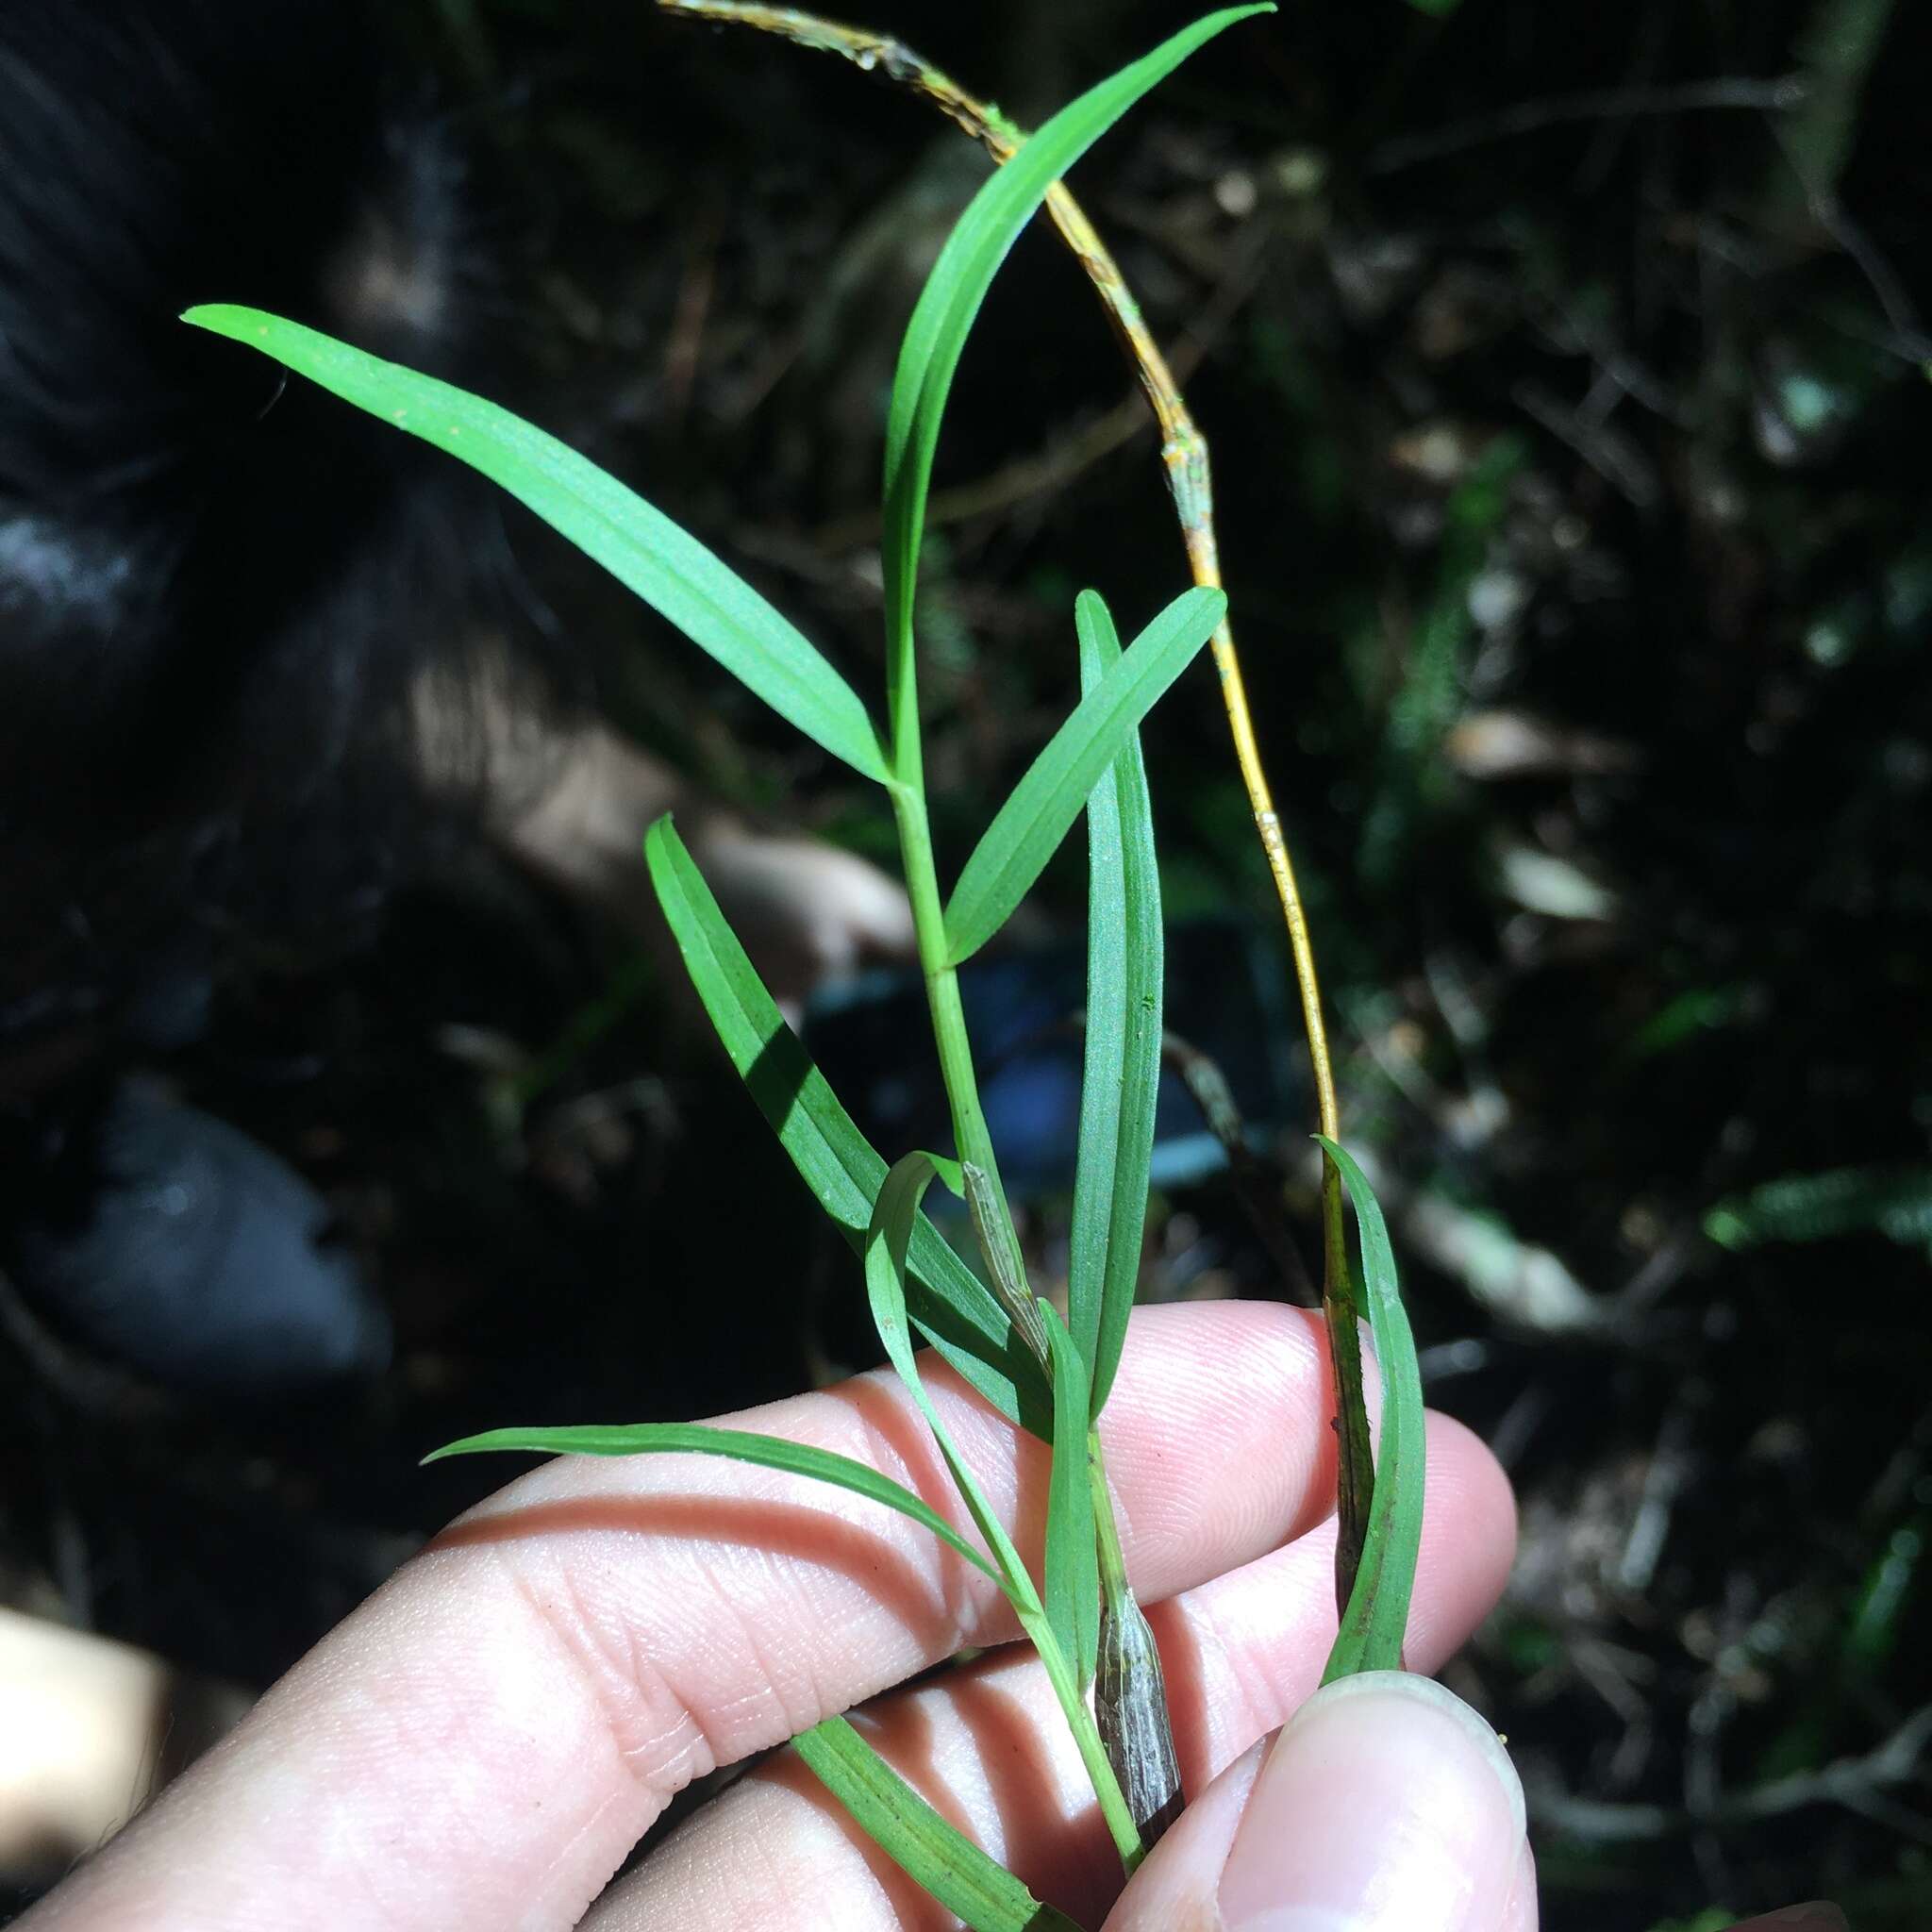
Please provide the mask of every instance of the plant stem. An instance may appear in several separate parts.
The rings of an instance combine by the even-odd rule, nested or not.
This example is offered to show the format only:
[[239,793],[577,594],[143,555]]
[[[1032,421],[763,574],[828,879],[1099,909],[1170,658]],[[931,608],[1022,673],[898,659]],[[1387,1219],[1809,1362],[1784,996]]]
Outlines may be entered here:
[[1037,1599],[1029,1609],[1015,1605],[1024,1632],[1032,1640],[1067,1721],[1126,1874],[1131,1875],[1144,1857],[1146,1851],[1122,1787],[1108,1756],[1093,1715],[1079,1686],[1074,1667],[1060,1648]]
[[[1113,258],[1063,182],[1050,190],[1045,207],[1067,245],[1086,271],[1136,372],[1161,432],[1161,456],[1195,583],[1221,588],[1208,447]],[[1337,1603],[1345,1607],[1358,1563],[1374,1483],[1361,1377],[1357,1302],[1348,1264],[1341,1176],[1324,1152],[1322,1194],[1324,1270],[1324,1305],[1337,1393],[1339,1534],[1336,1557]],[[748,25],[842,58],[924,94],[1002,165],[1024,143],[1024,131],[896,39],[755,0],[658,0],[665,12]],[[1241,778],[1288,930],[1308,1043],[1320,1133],[1340,1140],[1340,1122],[1319,984],[1303,905],[1260,757],[1231,629],[1224,620],[1210,643]],[[910,677],[904,708],[894,679],[895,771],[917,786],[917,767],[897,762],[909,732],[916,758],[917,719],[909,716]],[[967,1144],[957,1093],[953,1108],[963,1159]],[[940,994],[928,967],[928,988],[938,1024]],[[1844,6],[1882,6],[1887,0],[1839,0]],[[982,1162],[1002,1202],[996,1170]]]
[[1097,1425],[1089,1435],[1089,1465],[1093,1502],[1102,1598],[1131,1595],[1131,1587],[1127,1576]]
[[1074,1740],[1126,1874],[1131,1875],[1147,1852],[1125,1796],[1103,1743],[1096,1721],[1079,1686],[1073,1665],[1059,1647],[1037,1598],[1029,1608],[1014,1602],[1023,1628],[1035,1645]]
[[991,1285],[1022,1340],[1051,1375],[1051,1354],[1043,1327],[1023,1275],[1016,1288],[1008,1284],[1015,1267],[1003,1267],[991,1252],[993,1242],[1008,1245],[1017,1266],[1018,1245],[989,1129],[980,1102],[956,968],[947,962],[943,910],[924,794],[916,726],[903,731],[901,720],[916,709],[909,668],[904,668],[894,685],[894,778],[891,791],[908,888],[943,1083],[947,1093],[958,1158],[980,1171],[991,1204],[990,1226],[975,1210],[975,1225],[987,1249]]
[[[893,684],[893,804],[931,1015],[960,1159],[981,1169],[992,1196],[994,1228],[981,1228],[983,1241],[1013,1240],[1012,1226],[976,1085],[956,969],[947,963],[943,911],[924,793],[911,665],[902,664]],[[1073,1667],[1053,1635],[1044,1611],[1023,1569],[1009,1592],[1026,1635],[1034,1641],[1078,1749],[1126,1873],[1134,1872],[1145,1852],[1137,1824]],[[1032,1299],[1001,1293],[1013,1325],[1052,1374],[1051,1349]],[[1110,1541],[1118,1564],[1119,1545],[1103,1478],[1097,1495],[1108,1504],[1100,1518],[1104,1549]],[[989,1257],[989,1270],[998,1290],[1003,1273]]]

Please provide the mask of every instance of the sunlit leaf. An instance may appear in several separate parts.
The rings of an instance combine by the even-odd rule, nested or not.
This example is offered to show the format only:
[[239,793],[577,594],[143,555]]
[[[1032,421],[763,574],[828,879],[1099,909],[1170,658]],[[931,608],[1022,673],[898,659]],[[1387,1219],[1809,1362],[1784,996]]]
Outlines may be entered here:
[[[1107,1755],[1074,1657],[1060,1640],[1024,1561],[969,1465],[963,1459],[924,1384],[910,1342],[905,1297],[908,1240],[922,1194],[936,1174],[943,1174],[949,1186],[964,1186],[955,1163],[917,1151],[895,1162],[880,1188],[866,1239],[865,1260],[868,1290],[876,1326],[890,1360],[924,1417],[969,1512],[991,1554],[1004,1589],[1024,1631],[1032,1641],[1076,1743],[1125,1871],[1131,1874],[1145,1852],[1137,1824]],[[1085,1416],[1084,1389],[1074,1389],[1077,1414]],[[1055,1322],[1069,1355],[1072,1346]]]
[[1080,702],[1015,786],[963,869],[945,911],[948,959],[957,966],[997,932],[1057,850],[1095,787],[1147,713],[1195,656],[1220,623],[1227,601],[1220,591],[1196,587],[1183,593],[1156,617]]
[[1089,1464],[1090,1386],[1083,1359],[1057,1311],[1043,1300],[1040,1305],[1051,1348],[1054,1371],[1055,1426],[1044,1548],[1042,1591],[1049,1619],[1063,1651],[1074,1663],[1082,1688],[1092,1682],[1099,1637],[1100,1589],[1092,1484]]
[[425,1463],[460,1455],[505,1452],[619,1457],[653,1454],[698,1454],[723,1457],[813,1478],[877,1502],[919,1523],[982,1571],[999,1580],[987,1558],[918,1495],[861,1461],[820,1448],[758,1433],[683,1423],[656,1423],[636,1424],[502,1427],[456,1441],[423,1457]]
[[888,1764],[848,1721],[833,1717],[794,1740],[794,1748],[872,1839],[944,1908],[977,1932],[1080,1932],[1074,1921],[1035,1898],[1021,1882],[943,1818]]
[[[1146,775],[1138,735],[1131,733],[1087,801],[1090,860],[1087,1018],[1078,1149],[1070,1248],[1069,1326],[1090,1367],[1092,1414],[1097,1418],[1110,1391],[1138,1283],[1161,1061],[1163,966],[1160,896]],[[1104,601],[1089,590],[1075,602],[1083,690],[1091,692],[1121,657],[1119,640]]]
[[[644,845],[654,886],[692,979],[726,1053],[807,1185],[855,1248],[862,1246],[887,1165],[864,1138],[788,1025],[741,945],[668,817],[652,826]],[[1042,1369],[1015,1336],[1009,1319],[989,1291],[922,1216],[910,1238],[911,1318],[946,1360],[1007,1416],[1050,1440],[1051,1399]]]
[[1359,1232],[1367,1304],[1383,1385],[1382,1425],[1364,1551],[1323,1677],[1324,1684],[1360,1672],[1401,1669],[1404,1635],[1414,1578],[1424,1507],[1425,1445],[1423,1394],[1414,1341],[1400,1296],[1395,1262],[1384,1218],[1359,1165],[1337,1141],[1317,1135],[1336,1163],[1346,1185]]
[[875,727],[859,697],[815,646],[708,549],[622,483],[556,439],[488,401],[272,314],[232,304],[191,308],[181,319],[255,348],[377,418],[435,445],[492,479],[608,570],[805,735],[865,775],[883,781],[887,768]]
[[998,268],[1054,182],[1143,95],[1193,51],[1235,22],[1273,7],[1251,6],[1224,9],[1204,18],[1078,97],[1048,121],[986,182],[957,224],[924,286],[903,341],[891,397],[884,464],[885,528],[883,546],[889,664],[896,674],[909,661],[918,558],[932,465],[947,395],[968,334]]
[[972,1518],[990,1549],[1004,1589],[1024,1621],[1045,1613],[1036,1588],[1010,1538],[972,1471],[958,1452],[924,1383],[915,1357],[906,1297],[908,1246],[921,1197],[932,1179],[942,1176],[950,1187],[963,1193],[963,1179],[955,1162],[923,1151],[907,1155],[893,1164],[881,1183],[865,1239],[864,1262],[868,1294],[875,1326],[891,1363],[925,1419]]

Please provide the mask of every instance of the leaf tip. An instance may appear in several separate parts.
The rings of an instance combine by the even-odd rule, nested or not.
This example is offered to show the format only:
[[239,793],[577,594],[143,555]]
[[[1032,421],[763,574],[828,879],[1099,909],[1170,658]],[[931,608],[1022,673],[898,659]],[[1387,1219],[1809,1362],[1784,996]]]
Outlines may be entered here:
[[241,341],[258,341],[269,336],[271,325],[277,319],[249,306],[225,303],[192,305],[181,312],[178,319],[191,325]]

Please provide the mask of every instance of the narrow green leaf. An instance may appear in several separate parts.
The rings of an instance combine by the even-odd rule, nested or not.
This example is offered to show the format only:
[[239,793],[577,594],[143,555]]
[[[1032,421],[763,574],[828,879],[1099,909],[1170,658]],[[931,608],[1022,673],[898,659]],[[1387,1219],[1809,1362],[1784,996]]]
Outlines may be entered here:
[[250,308],[217,303],[190,308],[182,320],[253,347],[354,405],[435,445],[495,481],[613,575],[804,734],[863,774],[883,781],[887,768],[875,726],[858,694],[813,644],[704,545],[619,481],[558,441],[497,406],[438,380],[374,357],[303,325]]
[[681,1422],[620,1425],[505,1427],[464,1438],[439,1448],[422,1459],[425,1463],[460,1455],[513,1451],[550,1455],[590,1455],[605,1457],[679,1453],[715,1456],[805,1476],[841,1488],[891,1508],[920,1524],[997,1582],[998,1577],[987,1558],[918,1495],[863,1462],[833,1452],[761,1434]]
[[891,1361],[925,1419],[958,1490],[1001,1574],[1002,1586],[1026,1636],[1032,1641],[1080,1753],[1124,1869],[1130,1875],[1144,1853],[1134,1818],[1104,1746],[1072,1655],[1059,1640],[1024,1564],[973,1474],[960,1456],[923,1384],[910,1342],[905,1298],[907,1243],[923,1191],[935,1174],[944,1170],[950,1186],[964,1183],[954,1165],[918,1151],[896,1161],[879,1189],[866,1240],[865,1260],[868,1290],[876,1326]]
[[1401,1669],[1404,1635],[1414,1578],[1424,1507],[1425,1445],[1423,1394],[1414,1341],[1400,1295],[1394,1257],[1382,1212],[1359,1166],[1337,1141],[1317,1136],[1339,1167],[1354,1207],[1360,1241],[1369,1318],[1381,1371],[1383,1396],[1381,1438],[1362,1558],[1323,1678],[1324,1684],[1359,1672]]
[[963,1179],[956,1163],[921,1150],[905,1156],[891,1166],[879,1189],[866,1235],[863,1261],[874,1321],[891,1362],[926,1421],[969,1512],[991,1551],[1005,1591],[1023,1619],[1044,1617],[1043,1605],[1013,1542],[972,1472],[958,1453],[924,1384],[915,1358],[906,1299],[907,1253],[911,1230],[924,1189],[937,1175],[963,1193]]
[[[700,997],[735,1068],[806,1183],[855,1248],[862,1247],[887,1165],[865,1139],[786,1024],[667,816],[652,826],[644,845],[654,886]],[[1050,1441],[1051,1399],[1043,1371],[1016,1336],[1006,1310],[923,1216],[910,1237],[911,1318],[946,1360],[1005,1415]]]
[[802,1758],[881,1849],[941,1906],[976,1932],[1080,1932],[1076,1923],[1035,1898],[1021,1882],[949,1823],[898,1774],[846,1719],[829,1718],[793,1741]]
[[1087,92],[1052,117],[986,182],[957,224],[924,286],[902,343],[890,406],[884,465],[885,512],[883,553],[889,666],[909,665],[919,549],[933,460],[949,388],[973,323],[1002,260],[1054,183],[1149,90],[1203,43],[1241,19],[1274,9],[1264,5],[1232,8],[1209,15]]
[[1100,1589],[1092,1487],[1089,1465],[1090,1391],[1085,1363],[1057,1311],[1042,1299],[1039,1304],[1053,1354],[1055,1425],[1044,1545],[1043,1593],[1048,1618],[1063,1651],[1074,1663],[1082,1690],[1093,1681],[1099,1637]]
[[[1099,1349],[1112,1221],[1128,1021],[1125,887],[1119,778],[1124,751],[1091,791],[1086,804],[1089,861],[1087,988],[1081,1100],[1069,1249],[1068,1324],[1098,1388]],[[1075,606],[1083,695],[1091,693],[1119,657],[1119,641],[1107,608],[1091,591],[1082,591]]]
[[[1161,1063],[1163,970],[1160,895],[1148,788],[1138,733],[1131,733],[1087,802],[1090,857],[1087,1029],[1070,1257],[1069,1326],[1090,1367],[1092,1416],[1097,1419],[1110,1391],[1138,1284]],[[1121,648],[1108,610],[1097,593],[1088,590],[1075,601],[1083,691],[1091,692],[1120,658]]]
[[1225,598],[1220,591],[1198,586],[1183,593],[1157,616],[1081,701],[1016,785],[962,871],[945,912],[949,964],[960,964],[997,932],[1057,850],[1093,790],[1146,714],[1207,641],[1225,612]]

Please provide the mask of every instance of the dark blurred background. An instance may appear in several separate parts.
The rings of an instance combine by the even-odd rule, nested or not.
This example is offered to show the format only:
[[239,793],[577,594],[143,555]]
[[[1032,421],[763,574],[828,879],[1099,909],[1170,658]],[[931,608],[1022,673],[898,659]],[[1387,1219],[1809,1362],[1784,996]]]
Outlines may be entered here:
[[[1904,0],[1641,0],[1634,7],[1292,5],[1199,56],[1084,162],[1073,185],[1117,254],[1213,448],[1223,557],[1257,724],[1326,976],[1345,1120],[1394,1220],[1432,1402],[1483,1429],[1517,1482],[1524,1534],[1510,1595],[1450,1678],[1508,1734],[1527,1785],[1552,1926],[1682,1927],[1829,1893],[1862,1929],[1922,1924],[1932,1898],[1928,1258],[1932,1258],[1932,1068],[1924,1013],[1932,882],[1930,143],[1924,15]],[[254,1409],[171,1395],[11,1324],[1,1557],[11,1600],[258,1688],[501,1470],[414,1461],[455,1432],[503,1422],[699,1416],[865,1362],[854,1276],[669,978],[557,899],[482,859],[396,899],[373,945],[345,959],[275,956],[225,980],[208,1031],[144,1069],[283,1154],[323,1192],[397,1324],[393,1365],[358,1396]],[[892,355],[923,272],[987,164],[922,103],[822,55],[602,0],[410,0],[385,27],[473,158],[470,239],[498,264],[475,314],[564,429],[717,548],[872,690],[879,675],[876,467]],[[966,356],[945,437],[922,596],[929,780],[951,862],[1072,699],[1072,594],[1093,582],[1135,626],[1187,580],[1152,430],[1085,280],[1045,231],[1016,248]],[[520,513],[509,524],[537,622],[600,635],[608,712],[727,799],[891,860],[879,803],[608,585],[579,581]],[[863,12],[1028,123],[1179,24],[1188,8],[1081,0],[933,9],[877,2]],[[1170,912],[1273,925],[1272,896],[1206,666],[1165,701],[1146,736]],[[1214,1175],[1157,1196],[1143,1288],[1152,1299],[1287,1291],[1234,1187]],[[1268,1169],[1303,1250],[1313,1252],[1307,1093],[1298,1085]],[[1038,940],[1078,936],[1078,860],[1053,873],[1027,916]],[[1045,1191],[1025,1217],[1043,1279],[1063,1265],[1066,1201]]]

